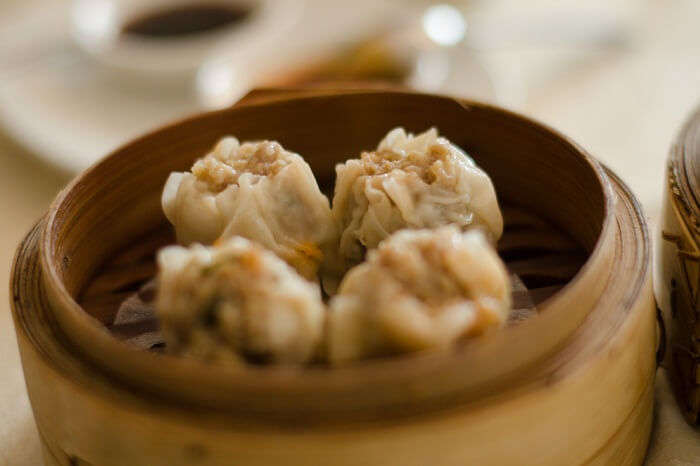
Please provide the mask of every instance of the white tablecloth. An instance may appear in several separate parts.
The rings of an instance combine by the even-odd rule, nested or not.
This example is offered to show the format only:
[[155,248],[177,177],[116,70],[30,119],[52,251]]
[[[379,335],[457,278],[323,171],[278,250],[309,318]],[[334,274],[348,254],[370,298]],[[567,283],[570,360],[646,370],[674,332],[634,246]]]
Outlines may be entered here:
[[[642,202],[653,229],[660,211],[664,163],[672,138],[691,109],[700,102],[700,1],[657,1],[611,3],[634,4],[634,20],[626,31],[630,44],[610,50],[586,51],[565,58],[557,51],[538,49],[527,51],[500,50],[480,56],[501,87],[501,99],[506,105],[534,116],[559,129],[587,148],[626,180]],[[43,212],[59,188],[67,181],[67,177],[35,161],[32,156],[0,133],[0,264],[0,283],[8,283],[10,264],[15,247],[23,235]],[[41,464],[39,443],[25,389],[9,307],[0,306],[0,454],[0,465],[31,466]],[[660,369],[657,381],[656,418],[648,465],[700,465],[700,433],[685,424],[673,401],[665,373]],[[0,288],[0,302],[9,303],[7,286]]]

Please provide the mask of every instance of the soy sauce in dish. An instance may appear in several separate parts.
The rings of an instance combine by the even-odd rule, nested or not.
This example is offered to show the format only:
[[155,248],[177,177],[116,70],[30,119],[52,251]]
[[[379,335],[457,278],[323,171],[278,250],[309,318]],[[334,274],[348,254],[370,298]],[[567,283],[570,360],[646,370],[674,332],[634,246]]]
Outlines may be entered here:
[[245,21],[252,12],[251,8],[245,6],[225,5],[213,3],[209,5],[205,3],[162,8],[145,14],[126,23],[122,30],[124,34],[149,38],[174,38],[193,35],[218,30]]

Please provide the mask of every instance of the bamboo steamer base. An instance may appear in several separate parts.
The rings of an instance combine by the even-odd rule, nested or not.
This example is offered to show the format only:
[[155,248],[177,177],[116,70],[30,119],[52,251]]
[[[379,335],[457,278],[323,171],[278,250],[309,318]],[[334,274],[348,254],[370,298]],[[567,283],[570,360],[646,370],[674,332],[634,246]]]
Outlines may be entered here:
[[[46,464],[63,466],[172,465],[310,465],[314,464],[491,465],[569,465],[573,464],[636,465],[643,461],[651,428],[655,366],[656,325],[649,267],[649,241],[642,217],[631,195],[614,177],[610,177],[617,197],[615,208],[616,226],[611,276],[597,304],[564,346],[527,371],[526,383],[514,384],[511,390],[487,394],[447,407],[371,421],[326,419],[310,426],[306,422],[277,424],[256,419],[232,417],[216,410],[177,402],[129,386],[87,361],[68,341],[59,328],[43,290],[37,246],[41,223],[28,235],[19,250],[13,271],[13,312],[28,391],[42,441]],[[618,284],[615,277],[636,277],[633,283]]]
[[[613,438],[607,443],[605,448],[596,459],[586,464],[615,465],[641,464],[645,456],[649,433],[652,425],[653,388],[646,391],[643,398]],[[69,456],[59,448],[51,445],[43,437],[41,438],[42,452],[45,466],[90,466],[91,464],[84,461],[75,456]],[[198,464],[193,456],[191,464]]]
[[[652,422],[653,389],[648,389],[640,403],[631,414],[630,418],[621,426],[620,430],[609,442],[606,447],[594,461],[588,462],[588,464],[615,465],[640,464],[645,456],[648,434],[651,428]],[[90,466],[90,464],[74,456],[70,457],[56,447],[52,447],[41,437],[42,451],[45,466]],[[198,464],[195,460],[191,464]],[[521,464],[529,464],[525,462]]]

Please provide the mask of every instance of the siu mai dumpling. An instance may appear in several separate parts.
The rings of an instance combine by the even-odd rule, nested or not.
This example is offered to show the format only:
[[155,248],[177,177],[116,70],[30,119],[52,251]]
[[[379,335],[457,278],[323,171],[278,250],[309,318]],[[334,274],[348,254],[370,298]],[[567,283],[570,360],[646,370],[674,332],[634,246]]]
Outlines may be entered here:
[[490,179],[462,150],[439,135],[435,127],[417,136],[405,132],[403,128],[395,128],[386,135],[375,151],[364,152],[359,159],[352,159],[336,167],[337,177],[332,210],[340,229],[340,254],[346,269],[362,261],[366,251],[374,248],[384,239],[395,231],[406,228],[435,228],[453,223],[463,229],[475,226],[481,227],[490,241],[494,242],[502,235],[503,223],[494,188]]
[[317,353],[322,337],[325,310],[318,285],[305,280],[283,261],[267,250],[241,237],[233,237],[211,247],[194,244],[188,248],[173,246],[162,249],[158,255],[158,266],[156,308],[168,351],[207,360],[268,362],[293,364],[308,362]]
[[273,141],[248,142],[241,144],[235,137],[225,137],[218,142],[213,151],[195,163],[189,173],[173,172],[166,183],[162,197],[162,206],[166,216],[174,226],[179,244],[187,245],[195,242],[210,244],[220,238],[242,236],[260,244],[277,254],[307,279],[316,280],[318,269],[325,256],[337,253],[337,230],[331,213],[328,199],[321,192],[309,166],[300,155],[286,150],[278,143]]
[[433,230],[403,230],[383,241],[378,248],[368,253],[367,261],[350,270],[341,283],[338,294],[331,299],[327,339],[328,359],[334,364],[370,357],[448,347],[460,340],[481,334],[506,322],[511,308],[511,290],[506,268],[494,249],[480,230],[462,231],[453,225]]

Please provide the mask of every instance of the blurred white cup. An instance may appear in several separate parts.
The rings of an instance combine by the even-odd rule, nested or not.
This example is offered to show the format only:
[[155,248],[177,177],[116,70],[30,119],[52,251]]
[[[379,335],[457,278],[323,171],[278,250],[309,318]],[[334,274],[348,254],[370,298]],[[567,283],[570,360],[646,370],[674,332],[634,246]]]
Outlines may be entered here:
[[[189,83],[198,69],[214,48],[225,42],[230,47],[244,46],[272,34],[277,35],[293,26],[303,6],[303,2],[291,0],[74,0],[70,15],[71,35],[78,47],[109,71],[118,73],[120,79],[131,78],[152,84]],[[231,11],[245,12],[240,20],[197,32],[167,35],[132,34],[125,30],[131,22],[159,14],[195,7],[214,8],[227,8]]]

